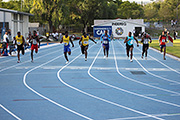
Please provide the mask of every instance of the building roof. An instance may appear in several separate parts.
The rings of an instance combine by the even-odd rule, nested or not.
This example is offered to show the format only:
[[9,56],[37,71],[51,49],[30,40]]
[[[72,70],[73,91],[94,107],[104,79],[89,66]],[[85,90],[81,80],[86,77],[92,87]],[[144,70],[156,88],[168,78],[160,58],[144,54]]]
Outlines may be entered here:
[[111,20],[113,19],[108,20],[106,19],[104,20],[94,20],[94,25],[92,26],[102,26],[102,25],[114,22],[118,22],[121,21],[134,24],[138,25],[145,26],[144,21],[143,23],[143,19],[117,19]]
[[8,9],[0,8],[0,11],[13,13],[18,14],[20,14],[30,16],[34,16],[34,15],[29,13],[17,11],[16,10],[12,10]]

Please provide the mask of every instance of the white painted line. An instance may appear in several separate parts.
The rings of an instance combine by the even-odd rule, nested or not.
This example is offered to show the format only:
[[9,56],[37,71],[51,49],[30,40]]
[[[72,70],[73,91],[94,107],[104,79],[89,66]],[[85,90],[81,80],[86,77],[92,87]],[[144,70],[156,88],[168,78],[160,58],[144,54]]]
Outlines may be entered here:
[[[10,61],[17,60],[17,56],[15,56],[15,58],[7,60],[1,61],[0,64],[2,64],[6,63]],[[60,45],[58,44],[53,44],[51,45],[43,46],[38,49],[41,50],[41,49],[50,47]],[[25,50],[25,54],[28,52],[30,52],[29,48],[28,50]],[[41,53],[46,52],[50,49],[46,50],[45,50]],[[5,58],[7,57],[2,57]],[[52,49],[54,49],[53,47]],[[2,58],[1,56],[0,58]],[[28,55],[28,57],[29,57],[29,56]]]
[[148,71],[135,57],[134,58],[136,61],[143,69],[145,71],[151,75],[160,79],[162,79],[166,81],[178,84],[180,84],[180,82],[179,82],[165,78],[161,76],[159,76]]
[[[136,117],[129,117],[123,118],[109,119],[110,120],[132,120],[137,119],[148,118],[150,117],[144,116],[140,116]],[[154,116],[161,117],[165,117],[168,116],[166,117],[171,116],[180,116],[180,113],[176,113],[178,114],[154,114]]]
[[[167,56],[178,61],[180,61],[180,58],[177,57],[169,54],[167,52],[166,55]],[[156,52],[161,53],[160,51],[151,47],[149,47],[150,49]]]
[[[134,82],[144,85],[150,87],[161,90],[162,91],[163,91],[175,94],[180,95],[180,93],[178,92],[173,91],[162,88],[155,86],[145,83],[139,81],[128,77],[124,75],[121,73],[120,72],[118,68],[117,62],[115,54],[114,45],[113,47],[114,59],[115,61],[117,72],[123,77]],[[124,47],[121,43],[120,44]],[[113,46],[113,43],[112,44]]]
[[[143,95],[133,92],[120,88],[109,84],[102,81],[93,76],[90,72],[92,68],[92,67],[96,60],[99,54],[99,52],[96,57],[94,59],[88,70],[88,73],[90,77],[91,77],[98,82],[99,82],[105,85],[118,90],[131,94],[137,96],[151,100],[162,103],[174,106],[179,107],[180,107],[180,105],[168,102],[153,98]],[[118,70],[116,57],[114,59],[115,61],[117,72]],[[115,52],[113,49],[114,53],[113,51],[115,57]],[[113,48],[114,50],[114,47]]]
[[20,118],[10,111],[1,104],[0,105],[1,109],[2,108],[11,115],[18,120],[22,120]]
[[[164,119],[153,116],[142,112],[138,111],[122,105],[112,102],[102,98],[96,96],[83,91],[68,84],[61,79],[60,74],[61,71],[74,61],[81,56],[81,54],[75,58],[70,62],[59,70],[57,73],[57,75],[60,81],[65,85],[70,88],[74,89],[74,90],[86,95],[99,100],[102,101],[103,101],[110,104],[123,108],[137,113],[150,117],[160,120],[164,120]],[[100,47],[100,49],[97,55],[100,53],[101,49]]]
[[[33,89],[29,86],[27,85],[26,80],[26,76],[31,72],[34,70],[35,70],[47,64],[52,62],[57,59],[58,59],[63,56],[65,55],[62,55],[57,57],[53,59],[51,59],[51,60],[40,65],[36,67],[35,67],[24,74],[23,81],[24,85],[30,90],[39,96],[56,105],[66,110],[79,116],[89,120],[93,120],[92,119],[79,113],[64,106],[56,102],[41,94]],[[78,48],[74,49],[73,51],[77,49],[80,49]]]
[[[153,59],[161,64],[171,70],[179,74],[180,74],[180,72],[170,67],[162,62],[155,58],[150,55],[147,56],[149,56]],[[180,61],[180,58],[167,54],[167,56],[170,55],[168,56],[178,61]],[[151,47],[149,48],[152,49],[152,50],[157,52],[161,54],[161,52]],[[140,51],[142,51],[140,49],[136,48],[137,49]],[[142,46],[142,45],[141,44],[141,46]]]

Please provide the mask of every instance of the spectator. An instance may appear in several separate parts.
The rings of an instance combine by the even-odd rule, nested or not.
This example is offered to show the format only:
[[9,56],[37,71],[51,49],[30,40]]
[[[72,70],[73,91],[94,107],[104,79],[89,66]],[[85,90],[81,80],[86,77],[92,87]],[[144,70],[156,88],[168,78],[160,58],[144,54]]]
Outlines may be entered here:
[[7,53],[7,43],[9,43],[9,39],[8,34],[6,31],[3,37],[3,49],[1,55],[5,50],[6,54],[5,53],[3,54],[7,56],[8,51]]
[[175,41],[176,39],[176,31],[174,29],[174,35],[173,33],[174,39]]
[[13,40],[13,45],[9,46],[10,50],[10,55],[12,55],[12,51],[13,52],[17,53],[15,52],[16,44],[16,37],[14,35]]
[[171,20],[171,27],[174,27],[174,20]]

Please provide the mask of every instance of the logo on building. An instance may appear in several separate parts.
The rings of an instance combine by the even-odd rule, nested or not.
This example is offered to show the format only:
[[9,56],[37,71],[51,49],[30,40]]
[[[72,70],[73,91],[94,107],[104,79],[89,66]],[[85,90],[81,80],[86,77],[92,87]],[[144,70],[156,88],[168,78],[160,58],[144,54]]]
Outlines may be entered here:
[[119,27],[115,29],[116,34],[118,35],[122,35],[124,31],[123,30],[121,27]]

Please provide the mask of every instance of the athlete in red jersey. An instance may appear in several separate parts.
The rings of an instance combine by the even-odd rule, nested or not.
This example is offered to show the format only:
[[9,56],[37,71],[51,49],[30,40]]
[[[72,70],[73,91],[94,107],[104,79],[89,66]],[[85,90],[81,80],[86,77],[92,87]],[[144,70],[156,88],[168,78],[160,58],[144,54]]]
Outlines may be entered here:
[[[159,40],[160,48],[161,53],[164,48],[164,54],[163,59],[166,60],[165,56],[166,54],[166,49],[167,37],[164,32],[163,30],[162,35],[159,36]],[[168,36],[168,33],[167,34]]]

